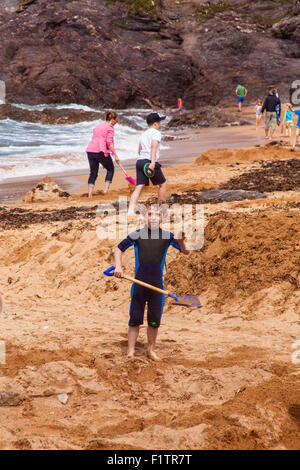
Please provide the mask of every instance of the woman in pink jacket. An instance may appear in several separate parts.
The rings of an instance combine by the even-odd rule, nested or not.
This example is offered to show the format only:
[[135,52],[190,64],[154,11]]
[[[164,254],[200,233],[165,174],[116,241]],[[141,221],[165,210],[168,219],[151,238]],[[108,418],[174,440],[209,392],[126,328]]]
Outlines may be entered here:
[[105,181],[105,188],[104,192],[107,193],[113,178],[114,172],[114,166],[112,158],[108,152],[110,149],[115,157],[116,164],[120,164],[114,146],[114,126],[117,122],[118,116],[115,112],[109,111],[106,114],[106,121],[101,123],[95,127],[92,138],[86,150],[90,167],[90,174],[88,182],[88,197],[92,197],[94,187],[98,174],[100,163],[107,171]]

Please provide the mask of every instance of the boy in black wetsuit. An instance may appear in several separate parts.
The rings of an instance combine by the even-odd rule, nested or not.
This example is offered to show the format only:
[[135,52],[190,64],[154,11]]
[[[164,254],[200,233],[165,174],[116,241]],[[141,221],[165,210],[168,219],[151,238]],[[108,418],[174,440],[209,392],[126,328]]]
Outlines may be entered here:
[[[144,228],[131,233],[118,245],[115,251],[115,277],[122,277],[123,273],[122,268],[122,253],[132,245],[135,249],[135,259],[136,263],[135,272],[135,278],[163,289],[163,272],[165,260],[168,248],[172,245],[184,254],[188,254],[189,252],[186,246],[184,233],[181,239],[175,239],[173,233],[165,231],[160,228],[162,217],[162,207],[147,205],[147,222]],[[139,332],[139,327],[143,324],[145,307],[146,301],[148,304],[147,318],[148,322],[147,335],[148,341],[147,354],[150,359],[155,360],[159,360],[154,350],[164,304],[164,295],[137,284],[133,284],[131,291],[130,317],[128,335],[128,357],[133,359],[135,352],[135,347]]]

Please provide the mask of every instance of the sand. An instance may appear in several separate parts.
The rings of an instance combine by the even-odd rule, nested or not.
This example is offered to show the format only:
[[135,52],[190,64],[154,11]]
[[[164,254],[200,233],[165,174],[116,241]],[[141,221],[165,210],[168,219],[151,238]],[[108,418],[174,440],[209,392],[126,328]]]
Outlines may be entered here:
[[[118,240],[99,240],[95,229],[102,219],[96,215],[97,204],[116,201],[119,195],[130,196],[130,189],[120,173],[111,192],[105,196],[99,194],[89,201],[79,190],[73,191],[71,200],[10,205],[0,210],[0,271],[1,289],[6,311],[0,317],[0,341],[5,341],[6,363],[0,365],[0,449],[300,449],[299,343],[300,333],[300,226],[299,207],[300,185],[287,190],[268,191],[265,199],[204,204],[205,236],[203,249],[185,256],[170,248],[167,258],[166,288],[178,294],[194,294],[199,296],[203,307],[184,308],[167,300],[158,339],[157,352],[162,360],[153,363],[146,356],[146,326],[142,327],[135,361],[126,358],[128,312],[130,300],[130,282],[102,276],[103,271],[113,263],[113,250]],[[195,202],[200,190],[221,187],[232,178],[261,169],[266,162],[299,160],[300,150],[291,154],[288,148],[277,146],[245,149],[211,149],[198,156],[195,162],[165,168],[169,194],[175,193],[185,200],[187,191],[194,190]],[[126,273],[133,275],[134,265],[133,252],[129,250],[123,255]],[[61,404],[58,394],[68,394],[67,404]],[[151,188],[142,195],[145,200],[155,192]],[[294,177],[300,177],[296,167]]]

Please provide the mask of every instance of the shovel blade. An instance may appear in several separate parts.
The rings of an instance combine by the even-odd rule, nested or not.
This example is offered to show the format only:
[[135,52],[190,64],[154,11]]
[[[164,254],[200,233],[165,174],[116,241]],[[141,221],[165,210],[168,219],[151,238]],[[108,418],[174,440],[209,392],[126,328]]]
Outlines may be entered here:
[[176,300],[171,304],[176,305],[180,305],[190,307],[201,307],[201,305],[200,301],[198,297],[193,295],[183,295],[179,297],[178,296],[178,300]]

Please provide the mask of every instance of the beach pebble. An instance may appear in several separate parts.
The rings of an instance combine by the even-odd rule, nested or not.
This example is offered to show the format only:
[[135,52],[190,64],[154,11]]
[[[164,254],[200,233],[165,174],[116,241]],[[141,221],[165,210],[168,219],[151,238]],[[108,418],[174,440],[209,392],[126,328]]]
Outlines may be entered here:
[[26,368],[30,370],[36,370],[36,367],[27,365]]
[[59,401],[63,404],[66,404],[68,400],[68,395],[64,393],[65,394],[58,394],[57,397]]

